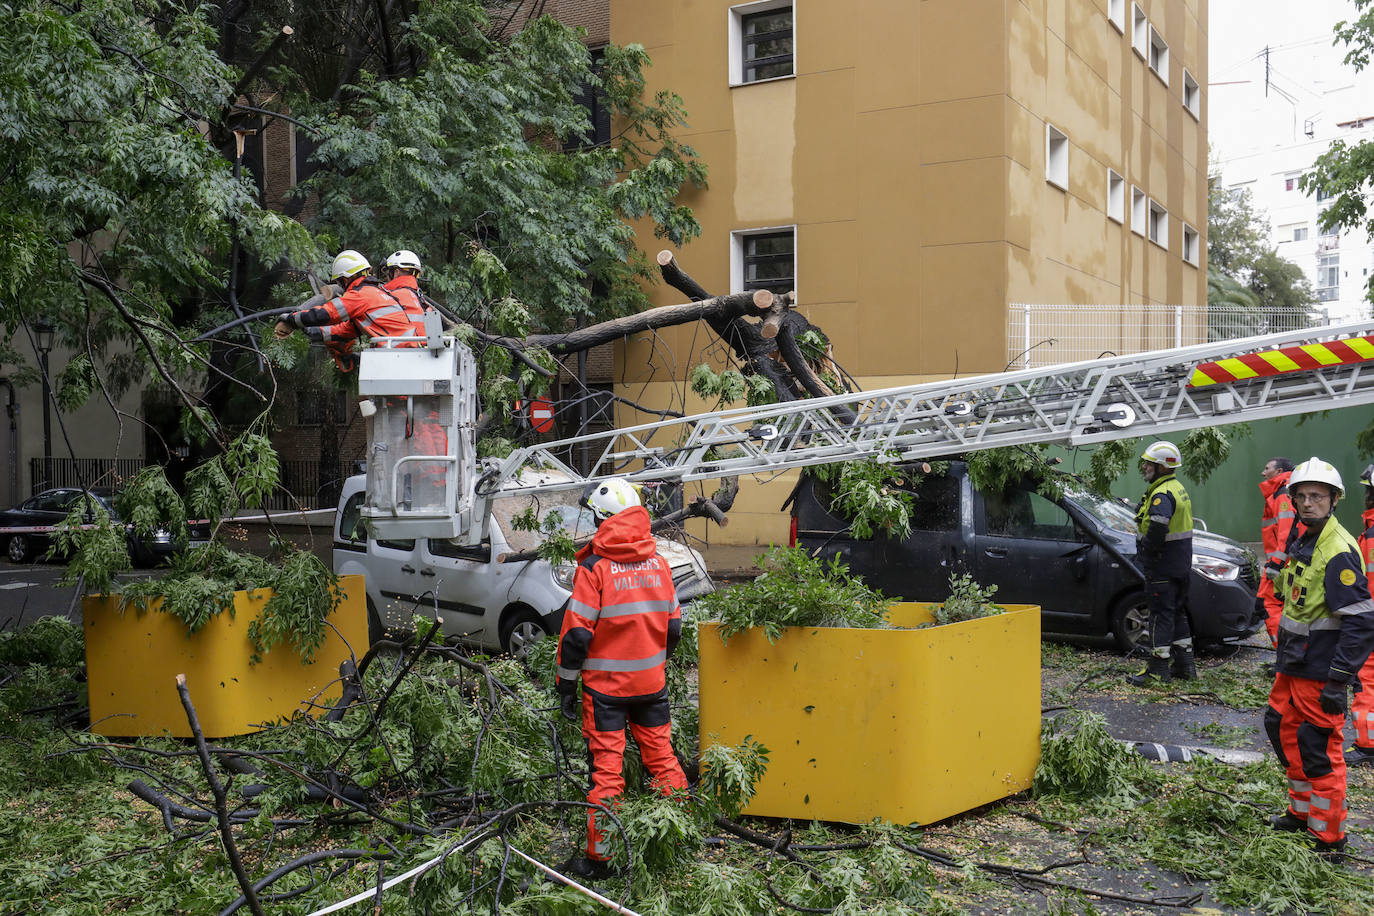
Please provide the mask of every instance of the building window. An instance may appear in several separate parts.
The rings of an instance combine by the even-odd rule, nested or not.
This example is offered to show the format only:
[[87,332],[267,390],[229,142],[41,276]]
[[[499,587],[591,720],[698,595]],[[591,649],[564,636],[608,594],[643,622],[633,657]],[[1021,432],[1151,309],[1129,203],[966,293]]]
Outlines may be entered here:
[[1317,269],[1317,275],[1314,293],[1317,301],[1333,301],[1339,299],[1339,253],[1332,253],[1318,254]]
[[1046,180],[1062,189],[1067,190],[1068,182],[1068,167],[1069,145],[1067,136],[1051,124],[1046,123]]
[[1149,37],[1150,29],[1147,18],[1142,8],[1136,3],[1132,3],[1132,48],[1143,59],[1148,59]]
[[[568,138],[564,145],[564,150],[576,150],[609,145],[611,133],[611,114],[607,99],[590,81],[580,87],[574,97],[574,102],[586,110],[589,122],[589,126],[586,132]],[[594,74],[600,75],[604,61],[604,49],[591,50],[591,69]]]
[[793,5],[785,0],[763,0],[730,8],[730,32],[731,86],[791,76],[795,75],[794,58],[794,28]]
[[1320,186],[1315,189],[1315,197],[1316,201],[1320,202],[1328,199],[1331,195]]
[[1125,185],[1123,177],[1108,167],[1107,172],[1107,217],[1119,223],[1124,222],[1125,212]]
[[1126,0],[1109,0],[1108,7],[1108,18],[1111,24],[1120,32],[1124,32]]
[[1309,239],[1309,230],[1307,224],[1289,224],[1278,227],[1279,242],[1282,243],[1291,241],[1294,242],[1303,241]]
[[1131,228],[1134,232],[1143,236],[1146,234],[1148,219],[1147,198],[1144,192],[1137,187],[1132,186]]
[[796,289],[795,226],[786,228],[732,232],[731,272],[732,276],[731,291],[742,292],[765,289],[780,294]]
[[1183,73],[1183,85],[1182,100],[1184,108],[1196,119],[1200,119],[1200,87],[1196,80],[1185,67]]
[[1291,191],[1295,190],[1297,182],[1297,177],[1287,177],[1284,179],[1285,183],[1285,191]]
[[1168,214],[1164,207],[1154,200],[1150,200],[1148,204],[1148,238],[1153,242],[1167,249],[1168,245]]
[[1162,81],[1167,86],[1169,82],[1169,49],[1162,36],[1154,27],[1150,25],[1149,34],[1149,42],[1148,59],[1150,68]]
[[1182,256],[1184,261],[1195,266],[1199,265],[1199,236],[1197,231],[1186,223],[1182,223]]
[[319,146],[318,140],[307,131],[297,128],[295,124],[290,124],[291,138],[291,183],[293,187],[306,181],[318,171],[319,165],[311,159]]

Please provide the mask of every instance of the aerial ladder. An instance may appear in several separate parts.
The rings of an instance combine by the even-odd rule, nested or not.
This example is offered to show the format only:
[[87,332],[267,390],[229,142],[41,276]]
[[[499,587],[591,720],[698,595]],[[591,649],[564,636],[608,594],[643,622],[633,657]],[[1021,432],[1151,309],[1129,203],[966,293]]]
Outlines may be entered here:
[[[476,387],[472,355],[461,342],[432,330],[426,348],[372,348],[362,354],[359,389],[369,421],[368,495],[362,513],[378,538],[446,537],[477,545],[485,535],[493,496],[574,490],[615,475],[634,481],[687,481],[769,473],[812,465],[866,458],[892,462],[952,456],[984,449],[1034,443],[1076,446],[1374,403],[1374,322],[1364,321],[1037,368],[705,413],[526,446],[499,460],[475,458]],[[437,424],[445,431],[443,450],[423,446],[425,423]],[[591,457],[586,471],[579,471],[560,456],[577,453]]]

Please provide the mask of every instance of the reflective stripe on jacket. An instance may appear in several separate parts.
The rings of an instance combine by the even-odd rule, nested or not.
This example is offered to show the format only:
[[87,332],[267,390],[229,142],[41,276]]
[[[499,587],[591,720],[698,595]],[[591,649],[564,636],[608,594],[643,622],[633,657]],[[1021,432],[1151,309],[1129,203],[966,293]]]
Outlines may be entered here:
[[[1261,538],[1267,566],[1274,569],[1281,568],[1287,559],[1287,545],[1296,520],[1296,516],[1287,485],[1292,471],[1281,471],[1268,479],[1258,482],[1263,501],[1261,528]],[[1267,577],[1261,576],[1258,588],[1259,597],[1266,598],[1274,594],[1273,581]]]
[[[423,331],[419,315],[412,316],[399,301],[377,281],[368,277],[360,277],[349,283],[344,292],[320,306],[291,313],[286,320],[303,328],[311,339],[331,344],[353,341],[363,334],[372,337],[423,337]],[[403,346],[419,346],[418,340],[416,344],[399,344]]]
[[636,505],[604,521],[590,544],[580,550],[572,595],[566,606],[558,651],[558,678],[568,681],[581,677],[585,688],[617,699],[652,696],[665,688],[665,664],[680,636],[681,614],[669,564],[657,555],[646,509]]
[[1173,474],[1169,473],[1154,480],[1143,497],[1135,516],[1140,536],[1139,550],[1146,576],[1180,578],[1188,576],[1191,569],[1193,521],[1190,495]]
[[1278,626],[1277,669],[1284,674],[1320,680],[1348,681],[1358,671],[1374,645],[1374,603],[1370,600],[1363,558],[1356,542],[1333,515],[1315,536],[1309,530],[1291,546],[1289,560],[1276,586],[1284,597],[1284,612]]

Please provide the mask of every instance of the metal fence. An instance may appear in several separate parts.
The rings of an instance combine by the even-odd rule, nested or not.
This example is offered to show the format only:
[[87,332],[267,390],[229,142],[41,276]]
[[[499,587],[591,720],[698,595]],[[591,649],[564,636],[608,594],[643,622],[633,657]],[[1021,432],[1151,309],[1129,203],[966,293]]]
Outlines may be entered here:
[[[105,487],[116,489],[148,464],[145,460],[134,458],[35,458],[30,459],[31,493],[58,487]],[[284,460],[280,462],[279,486],[268,498],[264,507],[271,511],[330,508],[336,504],[337,495],[346,477],[355,472],[355,462],[344,462],[331,474],[322,474],[319,460]]]
[[116,488],[146,465],[145,460],[137,458],[51,458],[35,457],[30,459],[30,479],[32,483],[32,493],[59,487],[101,487]]
[[1254,310],[1243,307],[1211,307],[1207,305],[1034,304],[1014,303],[1008,307],[1007,346],[1007,369],[1035,368],[1099,358],[1243,337],[1328,324],[1328,314],[1321,310],[1289,309]]

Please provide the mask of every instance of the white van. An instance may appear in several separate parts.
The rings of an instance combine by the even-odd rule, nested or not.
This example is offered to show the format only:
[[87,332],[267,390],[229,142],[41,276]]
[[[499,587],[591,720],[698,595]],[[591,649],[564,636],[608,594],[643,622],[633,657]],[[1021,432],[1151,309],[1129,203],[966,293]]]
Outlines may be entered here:
[[[590,511],[577,505],[581,492],[574,489],[539,496],[521,495],[498,496],[493,500],[489,539],[477,546],[463,546],[446,539],[373,540],[358,522],[367,484],[365,474],[345,481],[336,515],[333,544],[333,572],[365,575],[370,638],[375,641],[389,632],[411,631],[413,615],[437,616],[444,636],[521,657],[533,641],[560,631],[563,606],[570,595],[575,567],[572,563],[553,566],[543,559],[502,563],[500,557],[538,547],[539,534],[515,529],[511,520],[533,505],[541,522],[554,510],[574,540],[589,536],[595,528]],[[658,552],[670,565],[681,603],[715,589],[699,552],[666,538],[657,538]],[[541,472],[549,480],[560,472]]]

